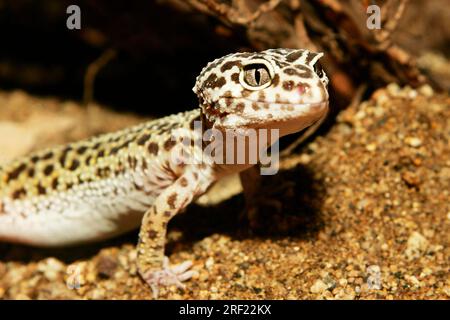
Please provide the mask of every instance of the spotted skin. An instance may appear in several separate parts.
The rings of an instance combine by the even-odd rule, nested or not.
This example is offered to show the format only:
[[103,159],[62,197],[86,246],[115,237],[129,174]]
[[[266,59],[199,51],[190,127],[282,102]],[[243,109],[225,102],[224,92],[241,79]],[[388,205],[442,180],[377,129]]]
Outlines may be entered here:
[[[164,248],[167,225],[171,218],[204,192],[216,181],[226,175],[240,172],[244,174],[254,166],[250,163],[240,164],[218,164],[211,160],[193,163],[174,161],[174,155],[181,151],[194,154],[205,150],[211,142],[205,143],[203,134],[207,129],[228,130],[241,134],[251,129],[278,129],[281,136],[299,131],[321,120],[328,110],[327,76],[317,65],[322,53],[291,49],[271,49],[255,53],[234,53],[211,62],[200,73],[193,89],[199,100],[199,108],[82,141],[41,151],[15,160],[0,169],[0,239],[38,246],[63,246],[103,240],[141,226],[137,248],[139,273],[157,295],[159,286],[172,284],[182,287],[182,282],[193,276],[189,261],[177,266],[170,266],[164,255]],[[187,148],[182,139],[197,142]],[[201,131],[195,130],[195,121],[201,121]],[[269,141],[262,148],[268,148],[273,141]]]

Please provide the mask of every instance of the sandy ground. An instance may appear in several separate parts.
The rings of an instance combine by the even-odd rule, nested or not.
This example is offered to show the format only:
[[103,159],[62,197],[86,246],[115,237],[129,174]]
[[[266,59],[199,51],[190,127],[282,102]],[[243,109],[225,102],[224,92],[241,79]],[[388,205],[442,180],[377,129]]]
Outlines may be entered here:
[[[279,198],[282,204],[281,211],[270,205],[262,206],[258,216],[258,226],[252,232],[239,217],[244,205],[242,195],[229,196],[239,191],[239,182],[232,178],[217,186],[205,197],[171,222],[167,250],[172,262],[177,263],[187,259],[193,260],[199,276],[186,283],[186,289],[162,288],[160,298],[165,299],[450,299],[449,261],[450,191],[450,99],[448,95],[436,94],[428,86],[414,90],[393,85],[375,92],[371,99],[341,113],[336,123],[328,133],[305,146],[301,152],[282,160],[282,170],[278,176],[264,178],[268,196]],[[0,244],[0,299],[149,299],[152,294],[137,275],[135,244],[138,236],[135,232],[110,242],[61,250],[44,250],[9,244]],[[94,134],[119,128],[143,120],[133,116],[116,114],[97,107],[90,108],[89,112],[74,103],[33,97],[22,92],[0,93],[0,148],[3,162],[31,150],[58,143],[75,140]]]

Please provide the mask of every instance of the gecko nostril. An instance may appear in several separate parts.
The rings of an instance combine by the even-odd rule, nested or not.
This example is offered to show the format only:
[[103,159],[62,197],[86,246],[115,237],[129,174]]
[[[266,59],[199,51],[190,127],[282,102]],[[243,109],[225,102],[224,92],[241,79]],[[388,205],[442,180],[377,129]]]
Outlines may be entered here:
[[305,93],[307,92],[308,88],[308,86],[302,83],[300,83],[299,85],[298,83],[297,90],[300,95],[306,94]]
[[297,84],[297,91],[300,95],[304,95],[304,94],[308,93],[310,87],[309,84],[301,82]]

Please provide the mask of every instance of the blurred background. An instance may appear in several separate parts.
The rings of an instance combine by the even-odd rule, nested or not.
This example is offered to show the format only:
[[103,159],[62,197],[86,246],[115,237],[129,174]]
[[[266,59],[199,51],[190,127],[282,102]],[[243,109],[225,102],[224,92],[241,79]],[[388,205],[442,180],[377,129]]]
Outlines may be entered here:
[[[95,0],[74,1],[30,0],[1,0],[0,5],[0,88],[4,90],[20,88],[30,93],[46,96],[59,96],[89,103],[94,100],[119,110],[136,112],[146,115],[159,116],[196,107],[196,98],[191,90],[196,76],[207,62],[230,52],[262,50],[275,47],[307,48],[325,52],[327,58],[322,61],[331,81],[332,102],[335,109],[345,108],[351,101],[360,86],[364,85],[364,96],[390,82],[415,86],[426,82],[443,91],[450,88],[449,64],[450,14],[447,0],[383,1],[353,0],[349,1],[335,0],[193,0],[117,1]],[[382,30],[368,30],[366,7],[373,4],[381,6]],[[81,8],[81,30],[69,30],[66,26],[68,15],[65,10],[72,3]]]

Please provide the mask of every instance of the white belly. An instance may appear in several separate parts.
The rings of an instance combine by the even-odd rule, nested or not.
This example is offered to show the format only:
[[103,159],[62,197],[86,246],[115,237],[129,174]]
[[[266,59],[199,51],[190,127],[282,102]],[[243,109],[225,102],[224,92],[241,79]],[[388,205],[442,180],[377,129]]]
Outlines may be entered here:
[[[131,230],[138,227],[146,210],[150,207],[156,197],[164,187],[163,185],[156,187],[135,177],[128,176],[103,180],[91,184],[87,189],[85,185],[77,186],[67,192],[24,200],[14,201],[7,199],[2,199],[4,206],[4,212],[0,216],[0,239],[39,246],[65,246],[103,240]],[[142,185],[141,191],[137,189],[135,183]]]

